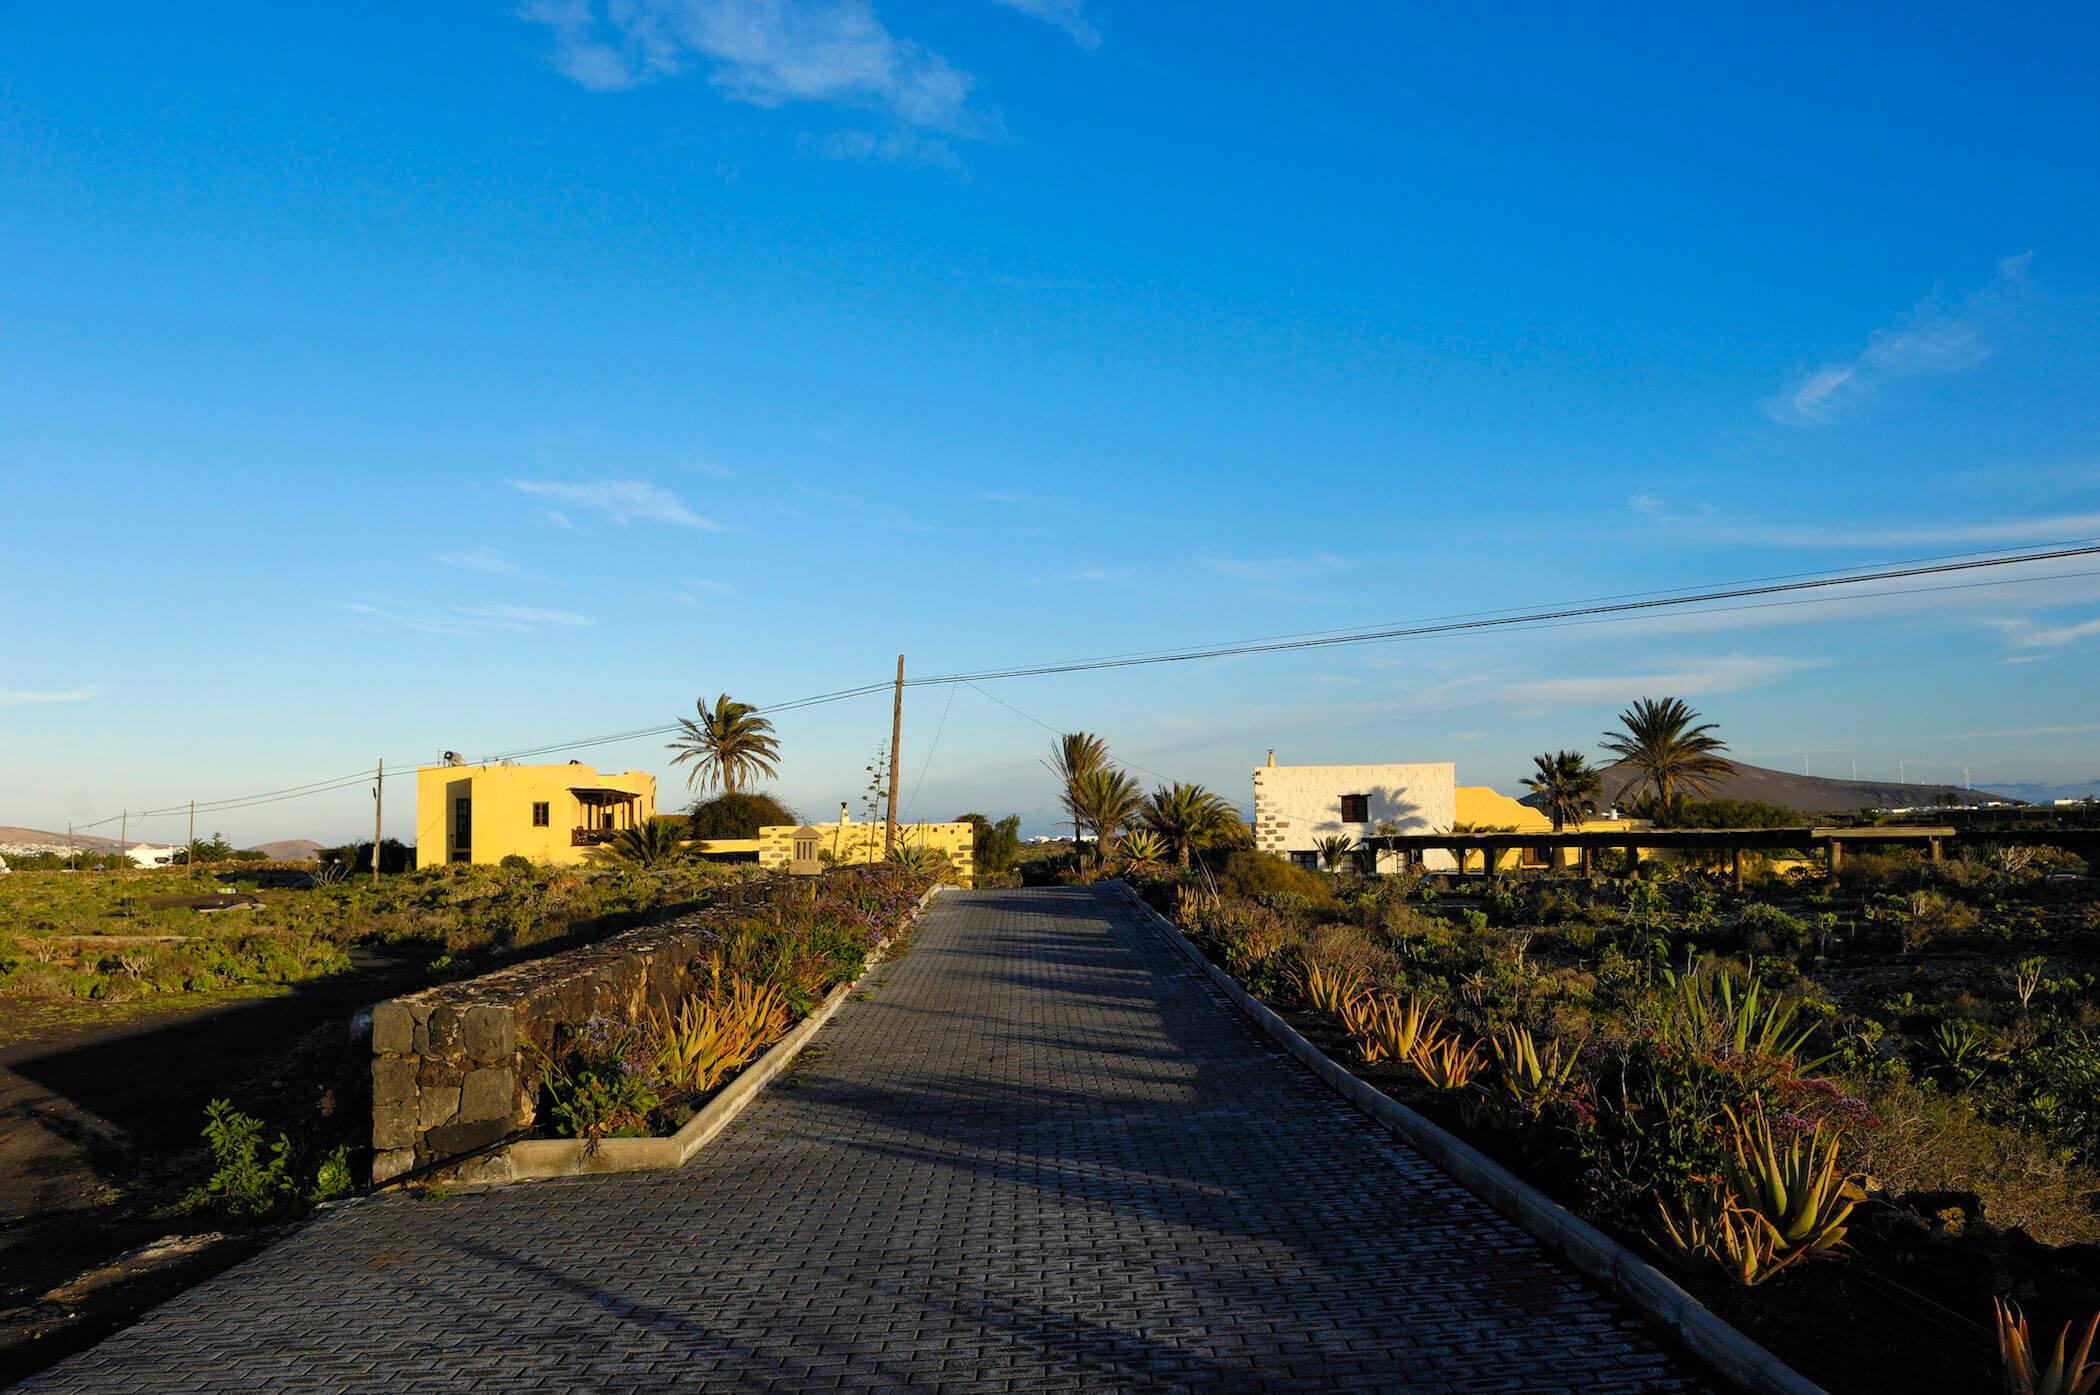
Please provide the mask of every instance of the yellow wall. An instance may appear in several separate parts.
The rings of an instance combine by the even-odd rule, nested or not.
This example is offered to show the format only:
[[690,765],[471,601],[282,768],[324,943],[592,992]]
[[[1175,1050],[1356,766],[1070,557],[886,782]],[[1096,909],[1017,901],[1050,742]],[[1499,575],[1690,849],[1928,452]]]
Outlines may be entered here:
[[[1509,830],[1517,832],[1552,832],[1552,820],[1535,808],[1487,787],[1458,787],[1455,792],[1456,819],[1476,830]],[[1647,828],[1647,821],[1593,818],[1567,827],[1568,832],[1603,832]],[[1552,855],[1556,866],[1564,867],[1579,866],[1580,854],[1577,849],[1559,849]],[[1482,854],[1475,852],[1463,855],[1461,870],[1481,870]],[[1499,865],[1506,870],[1517,865],[1517,859],[1505,851]]]
[[[884,823],[832,823],[795,826],[770,826],[761,829],[758,841],[759,866],[768,871],[790,871],[795,835],[806,830],[816,835],[821,865],[879,862],[884,858]],[[965,823],[899,824],[899,839],[913,846],[933,849],[946,854],[956,869],[963,887],[974,884],[974,846],[972,825]]]
[[[579,787],[623,790],[640,796],[633,805],[613,811],[619,826],[643,823],[656,814],[654,777],[639,770],[607,775],[579,762],[554,765],[426,766],[418,769],[416,831],[417,865],[425,868],[457,859],[489,864],[514,853],[540,863],[573,864],[585,861],[592,848],[574,844],[574,831],[604,811],[589,808],[572,792]],[[470,860],[454,857],[455,805],[462,797],[471,799]],[[549,804],[549,820],[545,827],[533,826],[533,805],[542,802]]]

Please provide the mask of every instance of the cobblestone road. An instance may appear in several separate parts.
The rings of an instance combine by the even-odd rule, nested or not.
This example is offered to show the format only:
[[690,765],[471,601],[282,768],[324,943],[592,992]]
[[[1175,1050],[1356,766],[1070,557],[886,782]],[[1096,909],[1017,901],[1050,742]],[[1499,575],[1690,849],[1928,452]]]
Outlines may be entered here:
[[78,1392],[869,1390],[1673,1391],[1693,1384],[1630,1318],[1279,1054],[1115,891],[1062,889],[954,894],[935,901],[909,954],[880,972],[870,998],[846,1003],[790,1083],[776,1083],[721,1137],[680,1172],[539,1183],[431,1202],[391,1197],[338,1210],[28,1386]]

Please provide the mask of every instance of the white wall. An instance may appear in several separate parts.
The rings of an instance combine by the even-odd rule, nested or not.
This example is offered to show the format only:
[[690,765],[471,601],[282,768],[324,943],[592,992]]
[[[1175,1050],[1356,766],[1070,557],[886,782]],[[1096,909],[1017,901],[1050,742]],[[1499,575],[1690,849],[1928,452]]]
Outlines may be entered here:
[[[1405,764],[1266,766],[1254,770],[1256,847],[1280,855],[1314,851],[1320,839],[1344,833],[1360,842],[1387,819],[1397,823],[1402,833],[1424,833],[1448,830],[1456,820],[1455,767],[1451,762]],[[1368,819],[1345,824],[1341,817],[1341,797],[1346,794],[1368,795]],[[1449,854],[1429,853],[1428,865],[1449,867]]]

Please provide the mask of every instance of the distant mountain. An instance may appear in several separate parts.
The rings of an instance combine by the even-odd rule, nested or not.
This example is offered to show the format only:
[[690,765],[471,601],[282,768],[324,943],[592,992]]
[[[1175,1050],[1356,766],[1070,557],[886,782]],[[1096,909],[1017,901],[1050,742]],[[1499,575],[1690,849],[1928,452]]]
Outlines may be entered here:
[[[1946,785],[1852,780],[1810,776],[1762,768],[1737,762],[1734,774],[1714,783],[1711,797],[1773,804],[1809,814],[1843,813],[1868,808],[1922,807],[1935,805],[1944,793],[1963,804],[2012,799],[2017,802],[2018,796]],[[1602,768],[1603,802],[1608,807],[1624,788],[1637,780],[1637,771],[1623,762]],[[1537,796],[1528,796],[1523,802],[1534,803]]]
[[2000,785],[2002,789],[2020,799],[2033,803],[2043,804],[2059,799],[2075,799],[2100,798],[2100,776],[2091,779],[2058,783],[2042,782],[2026,782]]
[[[69,845],[67,833],[0,825],[0,854],[9,851],[49,851],[65,852]],[[120,845],[118,839],[81,833],[72,835],[70,846],[79,851],[97,852],[117,850]],[[137,845],[142,840],[130,839],[131,845]]]
[[290,839],[275,841],[254,846],[250,851],[258,852],[273,860],[296,861],[312,861],[324,845],[309,839]]

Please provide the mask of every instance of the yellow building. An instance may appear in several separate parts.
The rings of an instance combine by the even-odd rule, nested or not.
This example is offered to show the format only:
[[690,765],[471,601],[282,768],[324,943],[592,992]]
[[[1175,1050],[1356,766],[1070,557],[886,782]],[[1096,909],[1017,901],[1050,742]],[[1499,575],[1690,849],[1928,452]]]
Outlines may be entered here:
[[[1471,831],[1553,832],[1552,820],[1537,809],[1487,787],[1458,787],[1455,792],[1456,824]],[[1574,867],[1580,865],[1580,850],[1521,847],[1516,865],[1521,868]],[[1646,820],[1594,818],[1566,826],[1567,832],[1604,832],[1643,829],[1649,826]],[[1462,854],[1460,871],[1477,871],[1483,867],[1481,852]],[[1510,865],[1505,854],[1501,865]]]
[[644,825],[656,814],[655,779],[644,771],[602,775],[593,767],[573,761],[556,765],[485,764],[428,766],[418,769],[416,830],[417,866],[429,867],[448,862],[493,863],[512,853],[544,864],[581,863],[597,845],[610,841],[619,831]]
[[[832,823],[796,826],[770,826],[761,829],[756,848],[762,870],[814,875],[830,865],[875,862],[885,858],[883,822],[856,823],[843,819]],[[956,871],[961,885],[968,888],[974,881],[974,829],[969,823],[920,823],[898,825],[899,842],[945,854]]]

